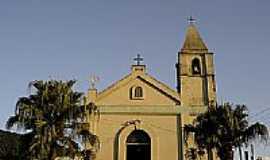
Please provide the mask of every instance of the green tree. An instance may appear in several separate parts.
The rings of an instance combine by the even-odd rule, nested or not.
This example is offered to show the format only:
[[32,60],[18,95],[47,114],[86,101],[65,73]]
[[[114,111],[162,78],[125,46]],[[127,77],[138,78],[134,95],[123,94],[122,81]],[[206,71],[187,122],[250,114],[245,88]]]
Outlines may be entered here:
[[14,133],[6,131],[0,130],[0,160],[25,160],[27,155],[24,149],[28,147],[29,143],[27,143],[33,136],[32,137],[31,133],[23,134]]
[[238,105],[234,106],[228,103],[217,106],[213,106],[208,109],[205,113],[199,115],[195,120],[193,125],[185,125],[184,129],[185,131],[185,140],[187,141],[190,134],[193,133],[194,135],[194,140],[198,147],[205,149],[210,153],[214,148],[217,152],[217,153],[221,160],[233,160],[233,149],[238,147],[240,151],[243,144],[248,144],[252,140],[258,138],[263,141],[266,142],[268,138],[268,130],[266,126],[257,122],[257,123],[250,125],[249,124],[247,119],[248,117],[247,107],[244,105]]
[[[81,156],[86,150],[93,151],[97,151],[99,142],[98,137],[90,132],[87,125],[87,117],[97,115],[98,113],[97,107],[91,103],[86,105],[85,101],[83,98],[83,93],[73,91],[73,85],[77,82],[73,80],[67,81],[61,81],[52,80],[48,81],[32,81],[29,86],[34,88],[34,92],[27,97],[20,97],[16,105],[15,115],[10,117],[7,122],[6,127],[9,129],[14,126],[20,129],[31,130],[34,136],[30,143],[30,147],[28,149],[30,159],[48,160],[52,160],[60,156],[69,156],[67,157]],[[90,148],[85,148],[77,141],[83,137],[86,140],[90,141]],[[86,135],[89,138],[85,138]],[[86,143],[88,142],[84,141],[82,142]]]

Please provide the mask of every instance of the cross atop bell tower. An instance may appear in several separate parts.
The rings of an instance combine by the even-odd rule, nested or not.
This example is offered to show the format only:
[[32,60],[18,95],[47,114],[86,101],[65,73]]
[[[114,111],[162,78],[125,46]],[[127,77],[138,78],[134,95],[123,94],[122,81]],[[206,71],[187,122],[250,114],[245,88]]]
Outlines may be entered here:
[[193,16],[189,16],[188,19],[189,24],[194,24],[196,21],[195,17],[194,19]]

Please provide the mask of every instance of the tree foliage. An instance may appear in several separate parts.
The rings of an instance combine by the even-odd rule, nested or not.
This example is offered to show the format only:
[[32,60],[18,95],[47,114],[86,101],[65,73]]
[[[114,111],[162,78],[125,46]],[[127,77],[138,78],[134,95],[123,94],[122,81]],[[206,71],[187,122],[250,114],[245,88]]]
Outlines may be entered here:
[[195,119],[194,124],[190,125],[185,125],[184,129],[185,131],[185,140],[187,141],[188,137],[192,132],[194,135],[194,140],[197,145],[199,149],[205,149],[209,151],[216,149],[218,156],[223,160],[229,160],[233,159],[233,148],[240,147],[245,144],[247,144],[252,140],[258,138],[263,141],[266,142],[268,138],[268,130],[266,126],[257,122],[256,124],[249,125],[248,120],[248,111],[246,105],[238,105],[234,106],[228,103],[217,106],[213,106],[208,109],[205,113],[201,114]]
[[[75,82],[74,80],[66,81],[61,81],[51,80],[49,81],[32,81],[29,86],[34,88],[34,92],[28,96],[19,98],[16,105],[15,114],[8,119],[6,126],[8,129],[14,126],[20,129],[31,130],[34,136],[30,143],[30,147],[28,149],[29,155],[32,159],[47,160],[55,159],[55,157],[62,156],[67,156],[71,157],[78,156],[82,156],[85,151],[88,150],[95,153],[99,148],[99,142],[98,137],[89,131],[89,127],[87,121],[90,116],[98,115],[97,107],[93,104],[86,104],[83,98],[83,93],[77,92],[72,89]],[[82,145],[77,141],[83,138],[85,143],[91,144],[89,148],[81,147],[87,145]]]
[[19,134],[6,131],[0,130],[0,159],[3,160],[25,160],[27,156],[24,149],[29,147],[29,143],[26,142],[29,142],[31,140],[32,136],[32,134],[31,133],[23,134]]

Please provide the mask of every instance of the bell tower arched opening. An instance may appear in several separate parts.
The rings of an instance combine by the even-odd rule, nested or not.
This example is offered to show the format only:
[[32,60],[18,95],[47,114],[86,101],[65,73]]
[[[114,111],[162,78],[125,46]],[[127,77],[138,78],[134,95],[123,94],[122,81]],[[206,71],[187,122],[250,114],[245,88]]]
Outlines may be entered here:
[[192,74],[195,75],[200,75],[201,73],[201,67],[200,60],[198,58],[194,58],[192,61]]

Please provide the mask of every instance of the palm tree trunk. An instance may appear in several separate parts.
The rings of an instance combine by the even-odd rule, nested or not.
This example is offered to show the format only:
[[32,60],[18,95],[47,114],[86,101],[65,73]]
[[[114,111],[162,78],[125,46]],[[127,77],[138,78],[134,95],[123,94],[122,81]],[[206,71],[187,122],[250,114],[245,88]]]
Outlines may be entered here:
[[239,156],[240,160],[242,160],[242,149],[240,145],[238,148],[239,152]]
[[213,160],[213,152],[212,151],[208,146],[207,151],[208,160]]
[[219,155],[221,160],[233,160],[233,153],[234,155],[233,150],[232,142],[226,142],[223,146],[220,151],[220,155]]

